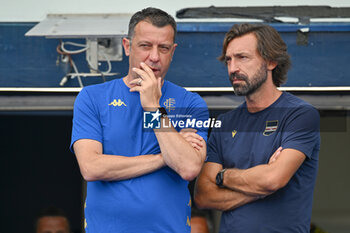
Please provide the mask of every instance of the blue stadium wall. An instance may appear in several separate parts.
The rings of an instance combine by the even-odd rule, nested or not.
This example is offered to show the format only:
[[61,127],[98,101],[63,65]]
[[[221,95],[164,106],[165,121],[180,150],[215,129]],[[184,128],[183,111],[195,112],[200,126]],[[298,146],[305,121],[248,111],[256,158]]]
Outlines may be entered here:
[[[292,67],[289,73],[287,83],[283,86],[290,87],[341,86],[350,86],[350,23],[312,23],[307,25],[283,24],[270,24],[278,30],[287,44],[292,60]],[[69,65],[58,61],[59,56],[55,50],[59,43],[59,39],[47,39],[43,37],[27,37],[23,35],[37,23],[0,23],[0,87],[58,87],[61,80],[69,70]],[[225,87],[230,85],[227,79],[227,72],[223,64],[216,59],[220,55],[224,36],[233,23],[178,23],[177,47],[172,64],[168,73],[166,79],[185,87]],[[128,59],[124,56],[122,62],[112,62],[113,67],[112,71],[120,74],[106,79],[122,78],[128,71]],[[89,72],[85,59],[85,53],[72,56],[80,72]],[[84,85],[88,85],[102,82],[101,78],[90,78],[83,78]],[[67,83],[65,87],[78,87],[79,85],[75,78]],[[302,28],[308,28],[309,32],[305,33],[297,32]],[[84,40],[71,39],[73,41],[85,43]],[[101,70],[106,69],[106,64],[102,64]]]

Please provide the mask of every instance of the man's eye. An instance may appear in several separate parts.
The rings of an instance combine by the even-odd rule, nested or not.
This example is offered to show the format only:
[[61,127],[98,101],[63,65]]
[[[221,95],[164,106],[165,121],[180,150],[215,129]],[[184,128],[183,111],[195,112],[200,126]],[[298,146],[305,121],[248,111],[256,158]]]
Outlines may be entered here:
[[226,65],[230,60],[231,62],[231,58],[229,57],[225,57],[224,62]]
[[166,53],[170,50],[170,46],[162,46],[161,45],[160,50],[162,53]]
[[152,47],[148,44],[140,44],[140,47],[145,48],[147,48]]

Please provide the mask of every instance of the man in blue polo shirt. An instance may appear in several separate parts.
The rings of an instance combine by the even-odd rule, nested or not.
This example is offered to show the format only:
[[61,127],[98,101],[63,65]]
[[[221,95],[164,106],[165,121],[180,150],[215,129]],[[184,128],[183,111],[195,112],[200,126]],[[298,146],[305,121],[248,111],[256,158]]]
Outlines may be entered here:
[[288,93],[282,92],[277,89],[286,79],[288,69],[290,65],[290,59],[287,53],[287,47],[276,30],[267,25],[237,24],[232,27],[225,37],[221,59],[227,66],[229,77],[234,89],[235,94],[245,96],[245,102],[237,108],[220,116],[222,128],[213,130],[208,141],[208,158],[197,180],[195,194],[195,200],[197,205],[202,208],[211,208],[223,210],[220,227],[220,233],[236,232],[241,233],[293,233],[309,233],[313,194],[317,171],[320,142],[319,129],[319,115],[316,109],[302,100]]
[[[208,111],[205,103],[199,96],[169,82],[164,80],[176,47],[175,40],[176,24],[173,18],[165,12],[154,8],[148,8],[134,14],[130,20],[128,38],[123,38],[124,51],[129,58],[129,72],[124,78],[84,88],[78,95],[75,103],[71,146],[77,158],[81,172],[87,182],[87,195],[85,205],[85,229],[87,233],[149,233],[153,232],[176,233],[190,232],[191,199],[187,186],[189,181],[197,176],[205,159],[207,130],[203,127],[197,128],[195,122],[208,120]],[[175,124],[177,115],[183,120],[190,119],[188,124]],[[186,125],[193,129],[179,132]]]

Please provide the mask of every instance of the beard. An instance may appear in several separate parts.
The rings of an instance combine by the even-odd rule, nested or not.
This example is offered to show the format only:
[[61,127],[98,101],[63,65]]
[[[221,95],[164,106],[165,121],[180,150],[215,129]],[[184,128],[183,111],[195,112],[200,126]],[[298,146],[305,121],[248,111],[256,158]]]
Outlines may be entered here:
[[[234,73],[230,74],[229,80],[231,81],[232,87],[233,85],[235,95],[240,96],[248,96],[252,94],[261,87],[263,83],[267,80],[267,66],[264,62],[260,67],[250,80],[249,80],[248,76],[242,74]],[[234,78],[245,81],[244,82],[244,83],[237,84],[233,84],[233,80]]]

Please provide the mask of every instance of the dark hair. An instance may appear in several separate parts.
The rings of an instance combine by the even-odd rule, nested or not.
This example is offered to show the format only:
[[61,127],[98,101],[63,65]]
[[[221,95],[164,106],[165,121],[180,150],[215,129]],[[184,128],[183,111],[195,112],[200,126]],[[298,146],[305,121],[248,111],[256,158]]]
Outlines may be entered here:
[[41,210],[39,214],[37,215],[34,227],[35,227],[35,233],[38,226],[38,221],[39,223],[40,218],[45,217],[62,217],[66,218],[68,225],[69,228],[69,221],[67,216],[63,210],[54,206],[50,206]]
[[135,13],[131,18],[129,23],[128,36],[129,39],[132,39],[133,36],[135,31],[134,32],[135,27],[140,21],[144,21],[148,22],[157,27],[163,27],[168,25],[172,26],[172,27],[174,31],[174,43],[177,30],[176,27],[176,23],[173,17],[164,11],[161,10],[156,8],[149,7]]
[[221,62],[225,60],[226,51],[229,43],[234,39],[253,32],[257,39],[257,49],[260,55],[264,60],[276,62],[277,65],[272,72],[273,83],[278,87],[282,84],[287,80],[287,72],[291,65],[290,57],[287,51],[287,47],[278,32],[272,27],[268,25],[262,24],[252,24],[245,23],[241,24],[236,24],[226,33],[223,44],[222,55],[218,58]]

